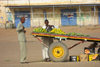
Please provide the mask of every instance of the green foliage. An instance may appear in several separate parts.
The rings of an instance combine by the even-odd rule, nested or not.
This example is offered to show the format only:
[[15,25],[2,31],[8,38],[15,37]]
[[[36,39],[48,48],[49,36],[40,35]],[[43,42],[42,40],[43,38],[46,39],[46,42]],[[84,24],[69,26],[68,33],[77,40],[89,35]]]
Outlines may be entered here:
[[34,32],[41,33],[45,33],[56,34],[60,34],[70,36],[78,36],[85,37],[89,37],[89,35],[85,35],[80,33],[71,32],[66,34],[67,33],[63,32],[60,28],[57,29],[55,28],[49,32],[46,31],[46,29],[40,28],[36,28],[32,31]]
[[45,29],[41,28],[36,28],[32,31],[34,32],[43,33],[47,33],[47,31]]
[[73,33],[68,33],[65,35],[72,36],[80,36],[85,37],[89,37],[89,35],[85,35],[80,33],[71,32]]
[[63,32],[60,28],[56,29],[58,28],[55,28],[48,33],[51,33],[57,34],[61,34],[65,35],[67,33]]

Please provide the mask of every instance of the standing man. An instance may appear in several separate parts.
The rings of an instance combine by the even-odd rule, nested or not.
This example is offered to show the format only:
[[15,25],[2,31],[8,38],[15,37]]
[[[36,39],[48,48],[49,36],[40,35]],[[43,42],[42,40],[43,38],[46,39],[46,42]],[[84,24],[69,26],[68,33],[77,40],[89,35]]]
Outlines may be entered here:
[[[43,55],[43,60],[48,62],[49,61],[50,61],[48,53],[48,48],[50,45],[51,44],[53,43],[53,38],[47,37],[42,37],[43,43],[47,45],[48,47],[47,47],[43,45],[42,53]],[[49,21],[47,20],[45,20],[44,24],[45,22],[45,26],[42,27],[47,30],[47,32],[51,31],[54,27],[54,25],[49,25]]]
[[23,24],[25,22],[25,18],[23,17],[21,17],[20,21],[22,21],[18,24],[17,29],[18,35],[18,39],[20,46],[20,63],[26,63],[26,39],[25,34],[26,32],[24,27]]

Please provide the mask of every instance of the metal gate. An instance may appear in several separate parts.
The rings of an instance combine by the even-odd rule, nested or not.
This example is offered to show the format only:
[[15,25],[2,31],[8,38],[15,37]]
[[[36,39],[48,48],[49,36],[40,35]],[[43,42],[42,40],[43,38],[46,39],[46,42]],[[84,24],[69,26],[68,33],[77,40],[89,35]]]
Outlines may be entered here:
[[77,17],[76,19],[77,15],[76,14],[76,9],[65,9],[61,10],[61,23],[63,26],[68,25],[77,25],[76,21]]
[[15,11],[15,22],[16,28],[19,22],[20,22],[20,18],[23,17],[25,17],[25,23],[23,24],[25,28],[26,26],[26,28],[30,27],[30,11]]

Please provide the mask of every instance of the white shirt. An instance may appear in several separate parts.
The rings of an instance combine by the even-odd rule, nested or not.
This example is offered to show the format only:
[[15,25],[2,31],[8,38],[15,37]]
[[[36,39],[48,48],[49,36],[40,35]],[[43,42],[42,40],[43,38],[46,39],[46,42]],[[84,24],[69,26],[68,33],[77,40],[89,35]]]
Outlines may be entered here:
[[[41,27],[44,29],[46,29],[46,26]],[[53,26],[56,28],[58,28],[58,26]]]

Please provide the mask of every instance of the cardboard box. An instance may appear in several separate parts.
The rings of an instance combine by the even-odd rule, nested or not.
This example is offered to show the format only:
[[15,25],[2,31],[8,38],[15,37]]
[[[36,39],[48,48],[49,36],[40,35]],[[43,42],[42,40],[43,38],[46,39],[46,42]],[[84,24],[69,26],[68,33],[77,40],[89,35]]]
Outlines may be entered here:
[[81,54],[80,57],[80,61],[88,61],[88,54]]

